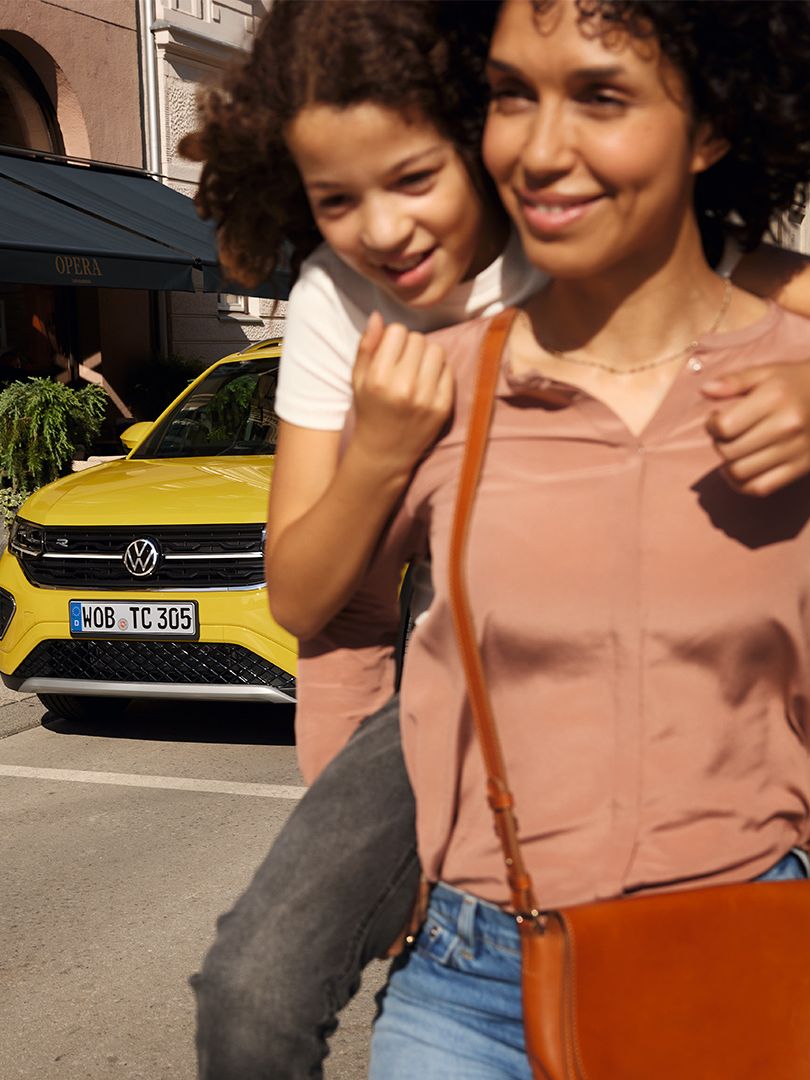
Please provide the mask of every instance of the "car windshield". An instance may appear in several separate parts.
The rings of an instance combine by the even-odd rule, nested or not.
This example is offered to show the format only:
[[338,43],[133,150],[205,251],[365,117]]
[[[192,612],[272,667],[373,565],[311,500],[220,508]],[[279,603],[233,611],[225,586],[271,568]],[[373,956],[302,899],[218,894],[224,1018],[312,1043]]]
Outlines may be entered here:
[[213,371],[176,405],[171,412],[146,438],[133,456],[137,458],[158,458],[221,455],[269,455],[275,452],[278,422],[274,407],[278,368],[278,359],[254,359],[223,364]]

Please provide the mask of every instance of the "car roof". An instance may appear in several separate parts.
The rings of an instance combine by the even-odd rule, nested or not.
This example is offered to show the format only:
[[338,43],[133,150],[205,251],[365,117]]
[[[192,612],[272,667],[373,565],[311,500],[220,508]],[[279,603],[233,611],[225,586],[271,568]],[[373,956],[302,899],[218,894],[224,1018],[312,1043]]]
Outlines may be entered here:
[[282,338],[274,337],[254,343],[239,351],[229,354],[211,363],[202,373],[202,375],[225,363],[243,362],[252,359],[280,359],[281,353]]
[[278,357],[281,353],[282,337],[273,337],[249,345],[238,353],[233,355],[241,357],[252,356],[260,356]]

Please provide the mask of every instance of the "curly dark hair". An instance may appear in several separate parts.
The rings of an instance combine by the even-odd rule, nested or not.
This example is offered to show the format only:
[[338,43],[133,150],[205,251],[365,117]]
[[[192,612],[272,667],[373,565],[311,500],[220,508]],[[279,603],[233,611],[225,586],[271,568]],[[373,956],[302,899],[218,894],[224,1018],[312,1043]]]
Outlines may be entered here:
[[[729,152],[696,180],[696,208],[710,262],[717,261],[726,232],[733,231],[744,250],[755,248],[779,215],[805,204],[810,176],[810,3],[803,0],[576,0],[581,26],[609,42],[612,35],[627,33],[637,40],[656,40],[663,54],[684,77],[694,120],[708,122],[716,134],[729,142]],[[532,0],[538,18],[555,5],[555,0]]]
[[487,103],[484,65],[498,3],[462,4],[447,0],[275,0],[261,24],[251,53],[228,72],[221,88],[210,90],[201,100],[201,127],[180,142],[180,153],[204,164],[196,201],[201,214],[216,221],[221,262],[228,275],[250,287],[269,276],[285,253],[295,276],[302,261],[320,241],[297,170],[284,142],[283,128],[308,104],[326,104],[340,108],[367,102],[425,118],[456,146],[485,198],[490,190],[479,163],[480,144]]

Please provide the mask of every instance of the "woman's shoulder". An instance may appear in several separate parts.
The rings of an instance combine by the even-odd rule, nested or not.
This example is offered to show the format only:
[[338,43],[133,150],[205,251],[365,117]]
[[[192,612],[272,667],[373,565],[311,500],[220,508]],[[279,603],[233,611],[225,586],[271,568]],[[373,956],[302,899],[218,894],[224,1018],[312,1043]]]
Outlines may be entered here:
[[786,310],[771,300],[764,301],[751,295],[748,299],[752,306],[751,319],[743,319],[742,325],[700,338],[700,349],[708,354],[726,354],[728,359],[747,364],[754,363],[758,365],[780,362],[794,362],[810,360],[810,318]]
[[473,319],[434,331],[428,335],[430,339],[442,345],[448,360],[456,369],[475,360],[485,337],[495,321],[503,317],[509,317],[515,308],[507,308],[497,313]]
[[509,307],[493,314],[488,314],[451,325],[429,332],[430,339],[439,342],[446,348],[454,348],[462,343],[466,346],[471,341],[483,338],[494,322],[502,316],[507,316],[516,309]]
[[798,350],[802,352],[802,359],[810,360],[810,317],[777,306],[778,317],[776,331],[785,344],[794,344]]
[[768,300],[768,312],[759,324],[760,334],[757,344],[761,363],[782,362],[798,362],[810,360],[810,317],[787,310]]

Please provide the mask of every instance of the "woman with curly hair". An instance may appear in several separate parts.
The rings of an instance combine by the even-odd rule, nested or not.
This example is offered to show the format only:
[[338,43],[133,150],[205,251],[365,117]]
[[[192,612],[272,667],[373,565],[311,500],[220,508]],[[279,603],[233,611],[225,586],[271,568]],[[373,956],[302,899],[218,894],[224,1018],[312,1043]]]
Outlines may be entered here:
[[[700,216],[722,223],[732,213],[747,242],[755,242],[774,214],[807,194],[810,140],[802,134],[810,28],[810,4],[609,0],[504,0],[487,61],[493,100],[484,135],[484,159],[532,264],[550,276],[549,284],[510,312],[464,568],[473,620],[520,829],[521,851],[543,907],[553,909],[640,894],[739,882],[807,880],[810,822],[810,482],[806,477],[767,499],[752,500],[724,484],[704,421],[703,386],[771,356],[801,363],[810,342],[810,323],[735,287],[711,269],[701,239]],[[402,558],[431,549],[436,593],[427,616],[414,630],[401,689],[403,745],[416,800],[420,861],[432,888],[425,928],[388,977],[372,1041],[372,1080],[532,1080],[523,1033],[520,936],[469,709],[450,593],[450,532],[479,352],[494,320],[485,318],[430,335],[423,349],[441,344],[455,377],[456,405],[452,421],[417,466],[369,574],[369,588],[392,596]],[[783,1049],[761,1042],[740,1080],[775,1074]],[[711,1075],[696,1056],[688,1074],[701,1080]],[[763,87],[749,85],[752,70],[762,73]]]
[[[319,638],[313,635],[348,597],[415,463],[446,421],[451,401],[448,373],[436,348],[422,357],[416,339],[389,328],[378,351],[379,324],[371,326],[354,379],[356,421],[345,454],[338,458],[340,434],[352,397],[352,365],[366,318],[373,309],[414,329],[428,329],[495,312],[535,291],[546,279],[527,265],[478,168],[477,149],[485,107],[480,72],[494,4],[465,5],[463,23],[456,3],[275,2],[247,64],[233,76],[228,94],[209,98],[204,130],[184,143],[185,152],[204,161],[200,205],[218,221],[224,263],[245,281],[266,276],[285,244],[294,268],[308,255],[290,300],[278,409],[284,421],[274,482],[268,566],[274,612],[303,636],[298,735],[305,773],[312,778],[363,716],[391,693],[387,664],[396,630],[353,618],[352,647],[332,655],[330,636],[345,643],[346,619]],[[202,1076],[317,1076],[333,1017],[357,984],[361,965],[389,942],[404,919],[414,885],[413,806],[401,756],[395,705],[366,724],[302,802],[250,889],[221,924],[218,940],[196,982],[200,1006],[200,1051]],[[727,378],[706,395],[744,394],[709,423],[734,482],[762,495],[807,469],[807,438],[790,415],[803,400],[799,368],[759,368]],[[806,290],[785,253],[756,254],[739,266],[751,283],[807,307]],[[709,246],[722,249],[717,222],[706,211],[701,220]],[[786,404],[778,400],[779,381],[787,387]],[[322,235],[332,246],[315,248]]]

